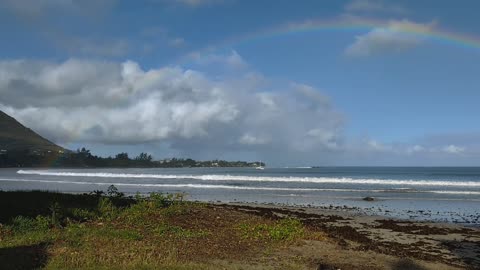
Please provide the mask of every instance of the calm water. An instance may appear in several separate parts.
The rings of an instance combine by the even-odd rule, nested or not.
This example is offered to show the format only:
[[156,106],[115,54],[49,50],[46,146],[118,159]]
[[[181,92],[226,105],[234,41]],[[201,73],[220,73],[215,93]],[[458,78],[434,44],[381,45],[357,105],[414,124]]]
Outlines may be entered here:
[[[307,205],[329,207],[357,207],[360,212],[423,220],[452,221],[479,225],[480,191],[480,168],[422,168],[378,167],[323,167],[321,168],[268,168],[262,171],[249,168],[193,168],[171,169],[61,169],[55,170],[19,169],[0,169],[0,190],[29,190],[36,189],[69,192],[88,192],[99,189],[106,190],[112,183],[125,193],[148,193],[153,191],[166,192],[184,192],[188,194],[189,199],[205,201],[278,203],[293,205]],[[367,196],[375,197],[378,201],[366,202],[361,199]]]

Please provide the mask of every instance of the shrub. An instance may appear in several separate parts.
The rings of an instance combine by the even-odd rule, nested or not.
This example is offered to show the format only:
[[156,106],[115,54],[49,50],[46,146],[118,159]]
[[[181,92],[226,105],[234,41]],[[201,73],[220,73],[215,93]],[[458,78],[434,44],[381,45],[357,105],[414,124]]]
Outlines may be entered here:
[[24,233],[32,231],[47,231],[51,226],[52,225],[49,218],[40,215],[35,218],[24,217],[22,216],[18,216],[13,219],[11,223],[11,229],[15,232],[20,233]]
[[78,208],[74,208],[70,210],[72,218],[78,221],[85,221],[94,219],[97,216],[96,213],[85,209]]
[[115,185],[110,185],[107,190],[107,194],[109,197],[116,198],[122,198],[124,197],[124,193],[123,192],[119,192],[117,187],[113,186]]
[[60,224],[61,216],[61,208],[59,203],[57,202],[53,202],[49,207],[50,212],[51,216],[51,224],[55,225],[56,226]]
[[116,217],[118,213],[118,209],[117,209],[109,198],[103,197],[99,199],[99,202],[97,207],[97,211],[99,216],[108,220],[112,219]]

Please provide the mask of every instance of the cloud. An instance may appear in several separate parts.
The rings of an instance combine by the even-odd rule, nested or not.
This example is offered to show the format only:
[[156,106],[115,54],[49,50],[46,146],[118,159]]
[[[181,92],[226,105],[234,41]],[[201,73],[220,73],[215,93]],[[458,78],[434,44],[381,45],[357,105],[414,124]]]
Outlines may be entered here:
[[442,151],[443,151],[447,153],[454,154],[459,154],[464,152],[465,150],[465,148],[464,147],[460,147],[455,145],[449,145],[444,147],[443,146]]
[[412,154],[425,151],[426,150],[425,147],[424,147],[420,145],[412,145],[414,146],[407,147],[406,151],[408,154]]
[[244,134],[239,140],[239,141],[241,144],[250,145],[259,145],[266,144],[270,141],[268,139],[252,135],[247,133],[248,134]]
[[375,140],[369,140],[367,143],[368,147],[375,151],[382,151],[391,150],[391,147],[389,147]]
[[[23,123],[56,142],[65,143],[71,142],[126,145],[152,143],[163,144],[188,155],[206,153],[210,155],[241,152],[257,153],[278,160],[290,160],[298,152],[316,155],[339,145],[343,127],[343,117],[319,91],[306,85],[292,84],[270,91],[251,81],[256,78],[248,72],[238,73],[231,78],[220,78],[194,70],[177,67],[167,67],[145,70],[135,61],[116,62],[70,59],[63,62],[41,62],[29,60],[0,61],[0,108]],[[230,63],[232,58],[240,57],[237,52],[226,56],[224,61]]]
[[435,25],[435,22],[427,23],[425,24],[412,22],[408,20],[393,20],[383,27],[378,27],[363,35],[357,36],[356,35],[355,42],[346,48],[345,54],[349,56],[361,57],[370,56],[377,54],[389,52],[401,52],[416,47],[424,42],[424,38],[419,35],[408,33],[412,30],[427,33],[432,31]]
[[390,13],[401,14],[408,13],[406,9],[398,5],[380,0],[353,0],[349,2],[345,7],[345,11],[349,13]]

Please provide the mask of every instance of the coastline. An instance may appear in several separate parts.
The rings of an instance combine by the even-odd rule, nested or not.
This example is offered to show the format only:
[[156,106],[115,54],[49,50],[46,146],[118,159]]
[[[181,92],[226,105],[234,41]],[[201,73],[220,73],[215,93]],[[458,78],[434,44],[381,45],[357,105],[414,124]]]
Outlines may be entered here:
[[439,223],[412,221],[387,217],[366,215],[349,209],[338,210],[315,207],[304,207],[251,203],[198,202],[186,200],[181,194],[163,195],[159,193],[151,194],[147,197],[126,197],[114,187],[106,193],[74,194],[40,191],[2,191],[0,195],[0,209],[6,210],[0,214],[0,264],[14,267],[28,262],[34,268],[61,269],[94,266],[109,269],[136,269],[141,266],[145,269],[232,269],[337,269],[347,270],[394,269],[444,270],[480,268],[480,228],[450,223]]
[[[295,218],[300,220],[308,226],[325,232],[334,241],[330,246],[331,250],[325,247],[321,248],[310,242],[306,242],[306,247],[297,247],[296,252],[303,253],[307,249],[312,249],[316,256],[327,258],[326,263],[336,266],[343,261],[354,265],[358,263],[367,263],[374,269],[387,269],[394,257],[406,258],[405,265],[397,269],[476,269],[480,268],[480,227],[471,227],[460,224],[441,222],[417,221],[390,217],[369,215],[350,209],[340,211],[315,207],[306,207],[251,203],[213,203],[219,206],[269,218]],[[349,253],[349,257],[344,256]]]

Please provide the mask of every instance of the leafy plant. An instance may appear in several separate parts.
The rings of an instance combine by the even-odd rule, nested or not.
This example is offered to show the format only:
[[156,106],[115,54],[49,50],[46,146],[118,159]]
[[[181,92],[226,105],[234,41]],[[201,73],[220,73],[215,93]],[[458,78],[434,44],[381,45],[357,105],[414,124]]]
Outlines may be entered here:
[[117,216],[118,214],[118,210],[109,198],[105,197],[101,197],[99,201],[97,208],[98,215],[103,218],[110,220]]
[[125,194],[123,192],[119,192],[118,188],[113,185],[110,185],[107,190],[107,194],[109,197],[116,198],[120,198],[124,197]]
[[10,226],[13,231],[19,233],[23,233],[31,231],[46,231],[51,227],[51,223],[49,218],[40,215],[35,218],[31,218],[22,216],[18,216],[13,219]]

